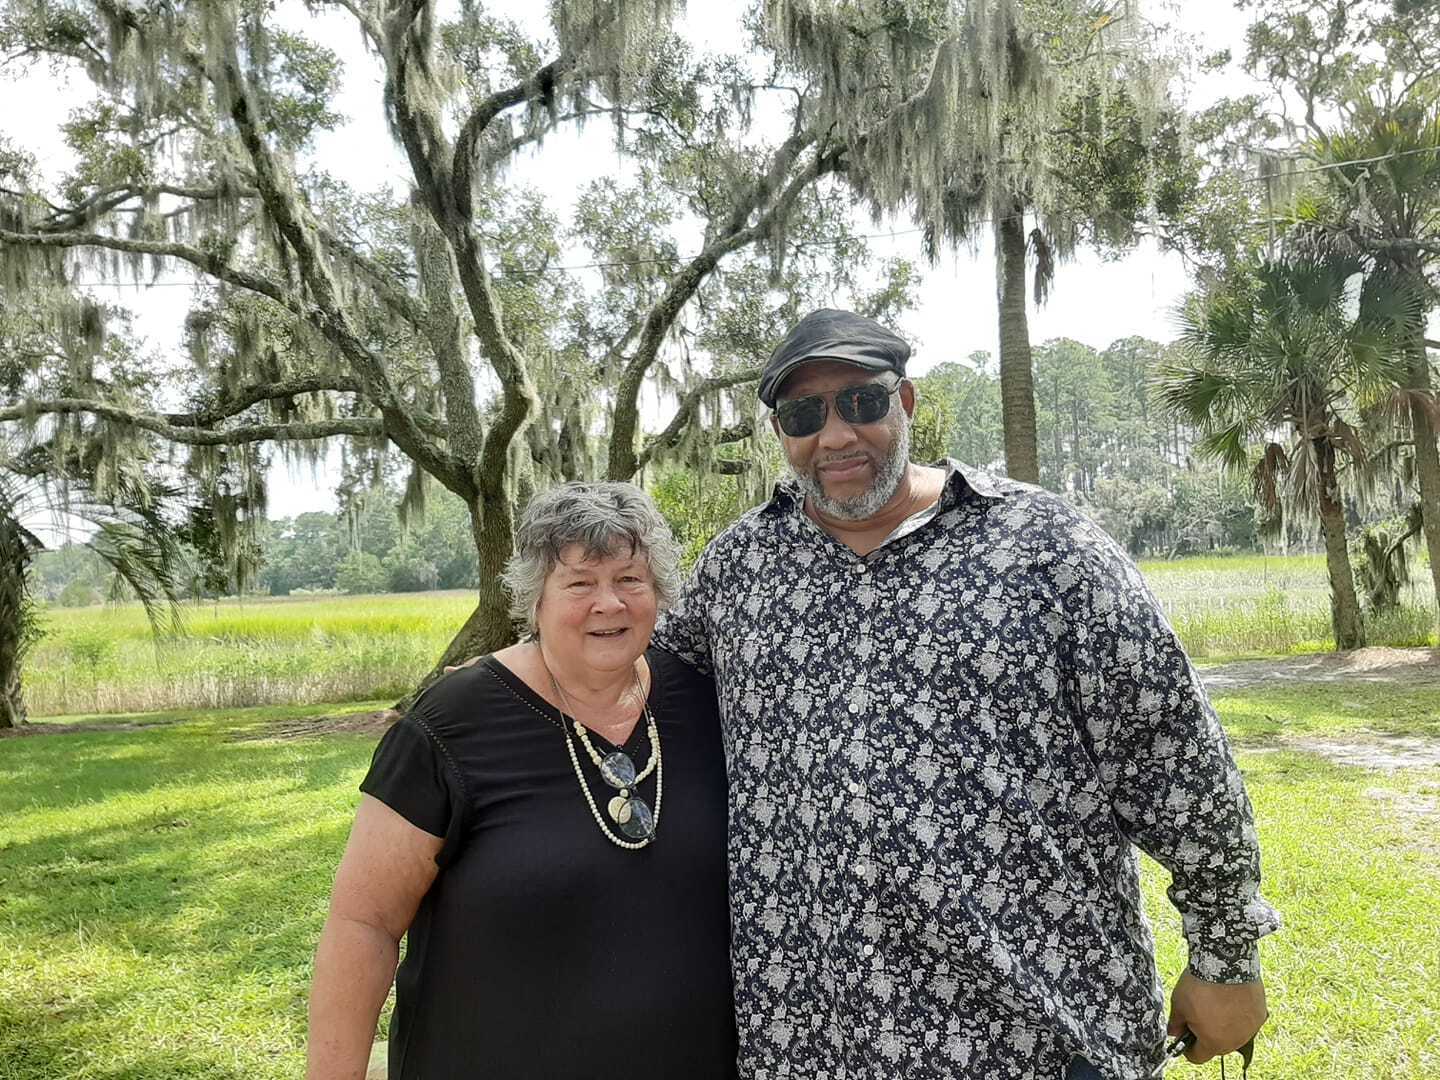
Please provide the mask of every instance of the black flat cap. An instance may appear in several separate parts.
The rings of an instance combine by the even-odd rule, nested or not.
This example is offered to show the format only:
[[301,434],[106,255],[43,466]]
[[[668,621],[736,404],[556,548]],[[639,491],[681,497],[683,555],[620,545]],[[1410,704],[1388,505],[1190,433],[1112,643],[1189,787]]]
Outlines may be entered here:
[[834,309],[819,309],[806,316],[790,330],[771,355],[762,372],[758,390],[759,399],[768,407],[774,407],[777,392],[784,379],[799,365],[814,360],[833,360],[852,364],[873,372],[891,371],[903,377],[911,349],[905,341],[876,322],[852,312]]

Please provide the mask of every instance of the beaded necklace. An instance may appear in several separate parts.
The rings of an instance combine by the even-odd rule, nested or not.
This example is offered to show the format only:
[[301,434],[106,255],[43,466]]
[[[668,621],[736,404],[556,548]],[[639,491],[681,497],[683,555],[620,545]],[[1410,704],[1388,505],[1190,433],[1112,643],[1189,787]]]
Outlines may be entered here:
[[[607,810],[615,825],[631,840],[620,840],[606,824],[582,771],[565,713],[561,710],[561,725],[571,763],[585,800],[598,827],[612,843],[629,851],[646,847],[654,840],[658,827],[663,795],[663,764],[658,728],[641,691],[638,672],[634,672],[635,694],[640,703],[651,748],[650,758],[643,770],[637,772],[629,755],[617,749],[602,759],[589,739],[588,730],[573,715],[575,711],[563,689],[545,662],[542,654],[540,659],[563,708],[572,714],[569,718],[575,735],[599,771],[602,778],[620,792],[607,803]],[[635,790],[653,772],[657,775],[654,813]]]

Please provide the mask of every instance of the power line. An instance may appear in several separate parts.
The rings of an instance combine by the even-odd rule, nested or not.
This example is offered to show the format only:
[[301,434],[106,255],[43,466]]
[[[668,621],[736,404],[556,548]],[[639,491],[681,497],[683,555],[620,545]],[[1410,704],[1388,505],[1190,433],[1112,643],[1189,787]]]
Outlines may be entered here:
[[1315,174],[1360,165],[1375,164],[1421,154],[1433,154],[1440,158],[1440,147],[1425,147],[1402,151],[1398,151],[1378,156],[1324,164],[1311,167],[1282,173],[1262,174],[1241,178],[1241,182],[1246,183],[1257,182]]
[[[1424,147],[1370,157],[1322,164],[1307,168],[1268,174],[1262,173],[1240,178],[1241,183],[1265,182],[1327,172],[1360,165],[1376,164],[1422,154],[1433,154],[1440,158],[1440,147]],[[587,263],[521,268],[509,271],[510,275],[539,277],[551,272],[619,268],[662,264],[672,260],[657,257],[641,259],[596,261]],[[219,288],[219,282],[159,282],[147,285],[136,282],[95,281],[70,283],[75,288],[141,288],[145,289],[171,287],[199,288]],[[927,231],[924,226],[905,229],[841,237],[834,240],[804,241],[796,247],[836,246],[860,240],[901,237]],[[974,225],[994,224],[995,218],[975,219]],[[681,257],[675,261],[687,262],[698,256],[699,252]]]

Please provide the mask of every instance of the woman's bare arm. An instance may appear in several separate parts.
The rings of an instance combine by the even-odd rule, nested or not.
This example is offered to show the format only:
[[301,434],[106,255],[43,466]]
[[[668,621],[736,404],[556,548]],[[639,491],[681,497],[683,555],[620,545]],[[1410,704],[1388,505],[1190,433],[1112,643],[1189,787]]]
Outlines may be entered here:
[[437,873],[435,860],[443,841],[411,824],[381,801],[364,795],[336,876],[328,918],[318,945],[309,1008],[308,1080],[363,1080],[380,1010],[393,980],[398,958],[399,942]]

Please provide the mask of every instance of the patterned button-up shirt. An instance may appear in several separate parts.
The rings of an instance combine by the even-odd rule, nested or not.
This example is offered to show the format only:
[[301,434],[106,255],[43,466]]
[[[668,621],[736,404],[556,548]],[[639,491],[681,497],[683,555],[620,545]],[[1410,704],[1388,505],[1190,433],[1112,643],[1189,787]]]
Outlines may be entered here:
[[937,513],[863,558],[817,528],[790,482],[719,536],[704,553],[678,605],[662,620],[655,642],[716,675],[730,782],[731,903],[741,1076],[765,1080],[786,1077],[1060,1077],[1075,1054],[1115,1077],[1150,1077],[1163,1059],[1163,1000],[1139,889],[1136,844],[1169,868],[1195,974],[1222,982],[1259,978],[1257,940],[1279,924],[1258,894],[1259,860],[1251,808],[1222,731],[1192,667],[1132,563],[1098,527],[1053,494],[951,464]]

